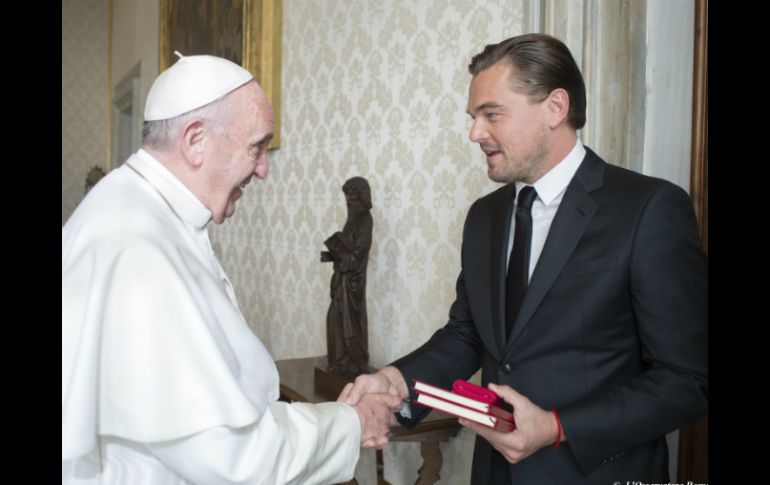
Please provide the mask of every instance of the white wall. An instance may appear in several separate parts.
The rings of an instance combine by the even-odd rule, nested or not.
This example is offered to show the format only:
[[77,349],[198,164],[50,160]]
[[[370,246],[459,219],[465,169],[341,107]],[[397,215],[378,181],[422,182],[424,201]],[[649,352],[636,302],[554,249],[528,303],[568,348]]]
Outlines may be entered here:
[[646,105],[644,148],[644,164],[641,172],[672,181],[689,192],[690,178],[694,36],[694,1],[648,0],[647,21]]
[[108,22],[109,6],[107,0],[67,0],[62,2],[62,226],[83,198],[86,176],[91,167],[99,165],[106,169],[107,151],[107,106],[108,83],[107,79],[108,37]]
[[121,82],[125,77],[137,64],[141,64],[142,76],[142,95],[141,99],[142,107],[147,94],[158,73],[159,6],[158,0],[111,0],[113,4],[113,9],[111,73],[113,87]]

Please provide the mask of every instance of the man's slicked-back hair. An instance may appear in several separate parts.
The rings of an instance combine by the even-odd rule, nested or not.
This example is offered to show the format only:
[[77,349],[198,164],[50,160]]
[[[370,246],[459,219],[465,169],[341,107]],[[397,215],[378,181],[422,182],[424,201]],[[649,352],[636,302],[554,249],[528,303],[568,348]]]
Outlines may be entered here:
[[515,88],[537,102],[543,101],[554,89],[563,88],[568,94],[570,103],[567,121],[576,131],[585,125],[586,95],[583,77],[574,59],[566,45],[554,37],[543,34],[526,34],[507,39],[497,44],[487,45],[482,52],[473,57],[469,66],[469,72],[474,76],[501,61],[509,63],[513,68]]

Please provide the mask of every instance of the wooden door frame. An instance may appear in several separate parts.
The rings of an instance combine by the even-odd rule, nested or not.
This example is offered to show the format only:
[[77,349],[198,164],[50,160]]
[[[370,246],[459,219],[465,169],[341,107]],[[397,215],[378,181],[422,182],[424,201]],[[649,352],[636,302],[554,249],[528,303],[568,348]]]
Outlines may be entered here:
[[[708,257],[708,84],[707,80],[708,48],[708,0],[695,0],[695,21],[692,137],[690,193],[692,198],[699,227],[701,241],[704,251]],[[708,414],[680,430],[677,481],[684,484],[689,481],[708,484]]]

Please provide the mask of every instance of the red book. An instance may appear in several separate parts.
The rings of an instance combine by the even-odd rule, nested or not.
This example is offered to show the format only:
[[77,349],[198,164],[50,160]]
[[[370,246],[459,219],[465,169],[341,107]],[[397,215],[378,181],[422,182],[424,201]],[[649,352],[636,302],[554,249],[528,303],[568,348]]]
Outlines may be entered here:
[[489,389],[482,388],[466,381],[457,380],[453,388],[455,392],[450,391],[419,381],[415,381],[414,388],[418,395],[416,402],[438,410],[473,421],[491,428],[507,432],[512,431],[515,427],[513,414],[500,407],[502,399]]
[[468,397],[481,402],[491,404],[502,407],[504,402],[495,392],[490,389],[482,387],[468,381],[457,379],[453,384],[453,392],[462,396]]

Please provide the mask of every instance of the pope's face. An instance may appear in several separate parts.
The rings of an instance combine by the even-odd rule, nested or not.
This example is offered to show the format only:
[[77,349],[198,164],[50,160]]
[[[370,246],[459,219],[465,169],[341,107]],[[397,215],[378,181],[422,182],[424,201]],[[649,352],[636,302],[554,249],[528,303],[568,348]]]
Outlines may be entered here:
[[532,101],[529,96],[514,89],[514,76],[512,67],[507,62],[499,62],[476,74],[470,85],[468,112],[473,119],[469,140],[479,144],[486,156],[489,178],[497,182],[508,183],[518,181],[533,183],[542,175],[548,144],[547,108],[546,103]]
[[210,209],[215,222],[220,223],[234,214],[236,203],[253,176],[262,179],[267,178],[269,165],[267,153],[267,149],[273,134],[273,112],[268,100],[256,83],[248,83],[234,92],[235,99],[232,100],[234,107],[224,134],[213,136],[215,149],[212,153],[213,164],[211,178],[212,201]]

